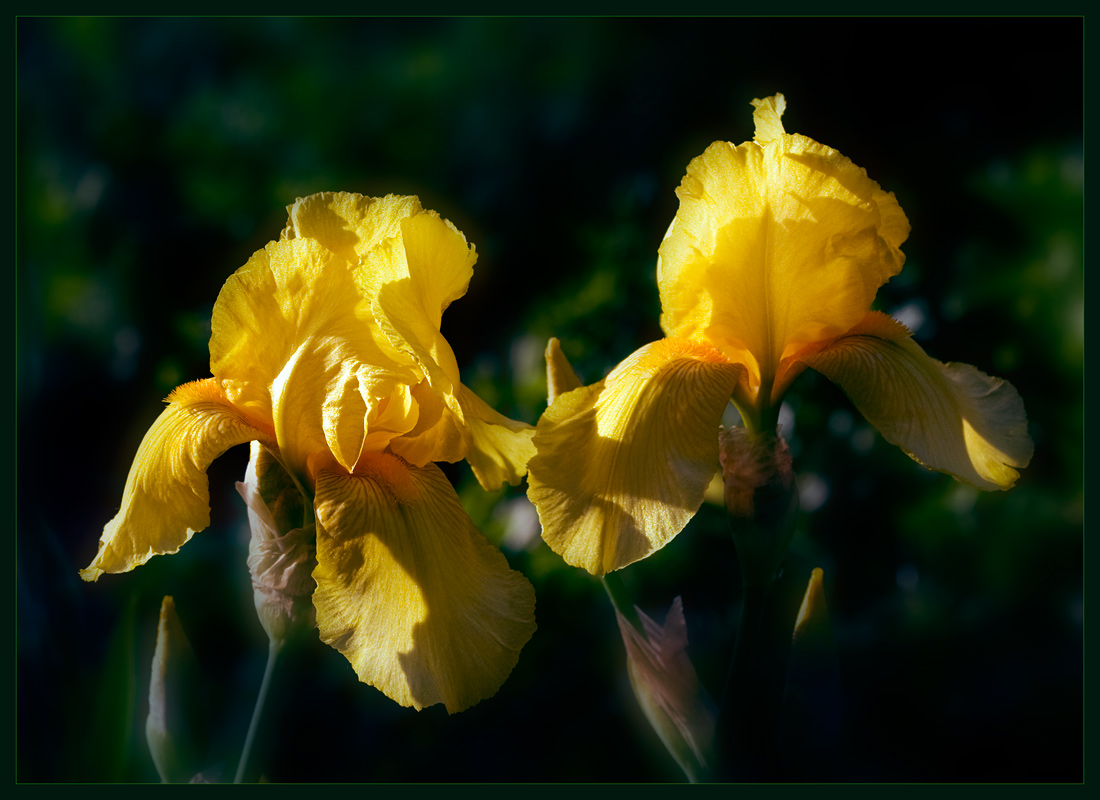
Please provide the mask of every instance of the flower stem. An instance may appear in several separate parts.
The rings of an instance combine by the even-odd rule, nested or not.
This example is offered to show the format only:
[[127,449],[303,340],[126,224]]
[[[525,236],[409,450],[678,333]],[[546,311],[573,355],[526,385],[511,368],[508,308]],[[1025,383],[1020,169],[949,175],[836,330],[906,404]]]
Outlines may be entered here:
[[773,745],[777,710],[769,701],[769,694],[761,684],[766,682],[772,657],[765,624],[772,582],[745,586],[739,630],[719,713],[718,728],[719,746],[723,752],[727,776],[734,780],[753,780],[770,773],[774,760]]
[[284,642],[280,640],[270,640],[267,660],[263,677],[235,777],[234,783],[241,783],[245,775],[269,689],[277,658],[282,649]]
[[614,608],[637,630],[644,635],[645,632],[633,603],[630,599],[629,594],[618,572],[612,572],[604,575],[601,580]]

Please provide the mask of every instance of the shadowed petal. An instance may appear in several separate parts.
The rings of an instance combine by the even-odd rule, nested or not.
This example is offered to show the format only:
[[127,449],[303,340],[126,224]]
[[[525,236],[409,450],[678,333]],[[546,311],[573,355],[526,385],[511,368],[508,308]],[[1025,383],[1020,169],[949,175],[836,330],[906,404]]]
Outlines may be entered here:
[[529,463],[529,497],[539,512],[545,541],[568,562],[597,575],[623,567],[666,545],[698,510],[708,484],[718,465],[718,424],[743,367],[724,360],[712,347],[680,340],[665,339],[639,349],[597,384],[559,395],[540,419],[535,436],[536,454]]
[[209,525],[209,493],[206,472],[213,460],[232,446],[253,440],[272,441],[273,431],[246,417],[222,395],[215,380],[207,379],[179,386],[168,398],[168,405],[143,438],[128,476],[119,513],[104,527],[96,559],[80,573],[85,581],[94,581],[105,572],[113,573],[126,572],[144,563],[154,555],[174,553],[196,533]]
[[534,632],[534,591],[526,579],[509,568],[505,557],[477,531],[442,472],[434,465],[415,467],[390,454],[375,454],[361,462],[355,475],[322,470],[315,489],[318,527],[315,605],[321,638],[345,655],[362,681],[374,686],[400,704],[418,708],[442,702],[452,714],[495,694],[518,660],[519,651]]
[[968,364],[942,363],[931,358],[911,339],[909,329],[885,315],[874,311],[851,331],[817,353],[800,359],[838,384],[861,412],[885,437],[926,467],[949,474],[982,490],[1009,489],[1018,477],[1017,469],[1028,465],[1033,451],[1022,400],[1009,382],[984,374]]

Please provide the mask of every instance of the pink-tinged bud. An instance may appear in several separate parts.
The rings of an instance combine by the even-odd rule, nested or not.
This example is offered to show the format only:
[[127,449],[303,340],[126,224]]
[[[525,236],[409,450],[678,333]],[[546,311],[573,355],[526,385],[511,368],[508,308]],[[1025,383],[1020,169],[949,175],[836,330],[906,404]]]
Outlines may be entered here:
[[687,629],[680,597],[674,600],[663,627],[636,609],[645,632],[639,631],[616,609],[616,615],[627,652],[628,674],[635,694],[646,716],[669,752],[693,782],[706,779],[712,769],[716,707],[700,684],[687,653]]
[[[253,451],[244,482],[235,484],[247,506],[251,533],[249,547],[248,565],[253,585],[255,607],[260,621],[272,642],[284,643],[295,633],[315,628],[315,614],[312,597],[316,585],[312,575],[316,562],[316,533],[314,524],[288,529],[292,517],[285,512],[289,508],[301,509],[299,492],[282,470],[258,443],[253,443]],[[264,501],[265,496],[271,498],[271,505]]]
[[774,578],[794,532],[799,508],[799,501],[790,452],[784,440],[777,434],[755,434],[742,427],[732,427],[719,430],[719,458],[722,469],[726,507],[745,582],[750,586],[767,584]]

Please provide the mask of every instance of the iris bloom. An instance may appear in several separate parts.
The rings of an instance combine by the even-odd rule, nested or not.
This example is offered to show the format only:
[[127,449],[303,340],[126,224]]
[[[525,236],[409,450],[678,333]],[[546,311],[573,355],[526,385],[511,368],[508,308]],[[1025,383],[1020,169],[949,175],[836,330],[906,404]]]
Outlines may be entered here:
[[419,708],[442,701],[450,713],[464,709],[497,692],[534,630],[534,589],[477,530],[436,462],[466,459],[486,489],[520,481],[532,449],[530,427],[497,414],[460,382],[455,356],[439,330],[443,309],[466,292],[476,255],[460,231],[411,197],[366,198],[358,195],[325,193],[295,201],[281,237],[253,255],[223,286],[212,313],[211,378],[177,387],[142,442],[128,477],[120,511],[104,528],[97,557],[81,574],[86,581],[132,569],[157,554],[174,553],[209,522],[208,468],[213,459],[234,445],[255,441],[302,494],[303,529],[315,524],[314,610],[321,639],[345,655],[360,678],[402,705]]
[[942,364],[926,355],[902,324],[870,308],[878,288],[901,270],[909,224],[897,201],[838,151],[783,129],[784,97],[754,100],[755,138],[739,146],[719,140],[691,162],[679,189],[680,207],[659,249],[657,272],[665,337],[634,352],[599,383],[559,395],[537,424],[528,495],[539,510],[545,540],[569,563],[599,575],[639,560],[669,542],[696,512],[718,464],[718,424],[731,397],[749,431],[773,434],[782,396],[805,368],[811,367],[837,383],[882,435],[922,464],[983,489],[1009,489],[1032,453],[1022,401],[1010,384],[963,364]]

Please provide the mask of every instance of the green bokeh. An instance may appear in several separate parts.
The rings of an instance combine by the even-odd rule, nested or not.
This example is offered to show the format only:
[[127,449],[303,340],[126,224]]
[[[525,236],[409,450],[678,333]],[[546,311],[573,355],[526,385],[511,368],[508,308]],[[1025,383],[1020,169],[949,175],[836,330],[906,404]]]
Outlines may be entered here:
[[[833,778],[857,781],[1079,781],[1082,776],[1083,277],[1082,20],[440,19],[25,19],[18,19],[18,780],[25,781],[156,781],[143,738],[150,664],[161,596],[171,593],[207,676],[213,724],[203,768],[231,778],[267,653],[247,582],[245,511],[232,485],[244,473],[245,448],[228,452],[210,470],[212,525],[177,554],[87,586],[75,574],[92,559],[100,529],[115,511],[136,445],[174,385],[208,375],[209,314],[224,279],[283,228],[287,204],[318,190],[413,194],[461,228],[480,254],[469,294],[448,308],[443,325],[467,383],[504,414],[534,423],[545,406],[544,344],[555,335],[583,379],[592,383],[635,349],[659,337],[655,252],[678,205],[674,192],[688,162],[715,139],[751,139],[751,98],[786,93],[786,127],[841,150],[896,196],[912,222],[905,271],[879,292],[878,308],[903,315],[932,357],[965,362],[1011,381],[1025,401],[1036,454],[1011,493],[980,494],[921,468],[881,439],[828,381],[806,373],[789,396],[788,433],[806,507],[784,573],[792,592],[822,566],[844,682],[844,733]],[[538,630],[499,695],[459,715],[403,709],[358,681],[341,655],[314,640],[281,683],[262,757],[270,781],[678,781],[679,775],[631,697],[614,617],[598,582],[566,566],[540,541],[521,488],[485,495],[462,464],[449,471],[474,519],[536,587]],[[622,574],[644,610],[659,620],[682,594],[697,671],[713,694],[719,693],[735,630],[740,576],[721,510],[707,505],[671,545]]]

